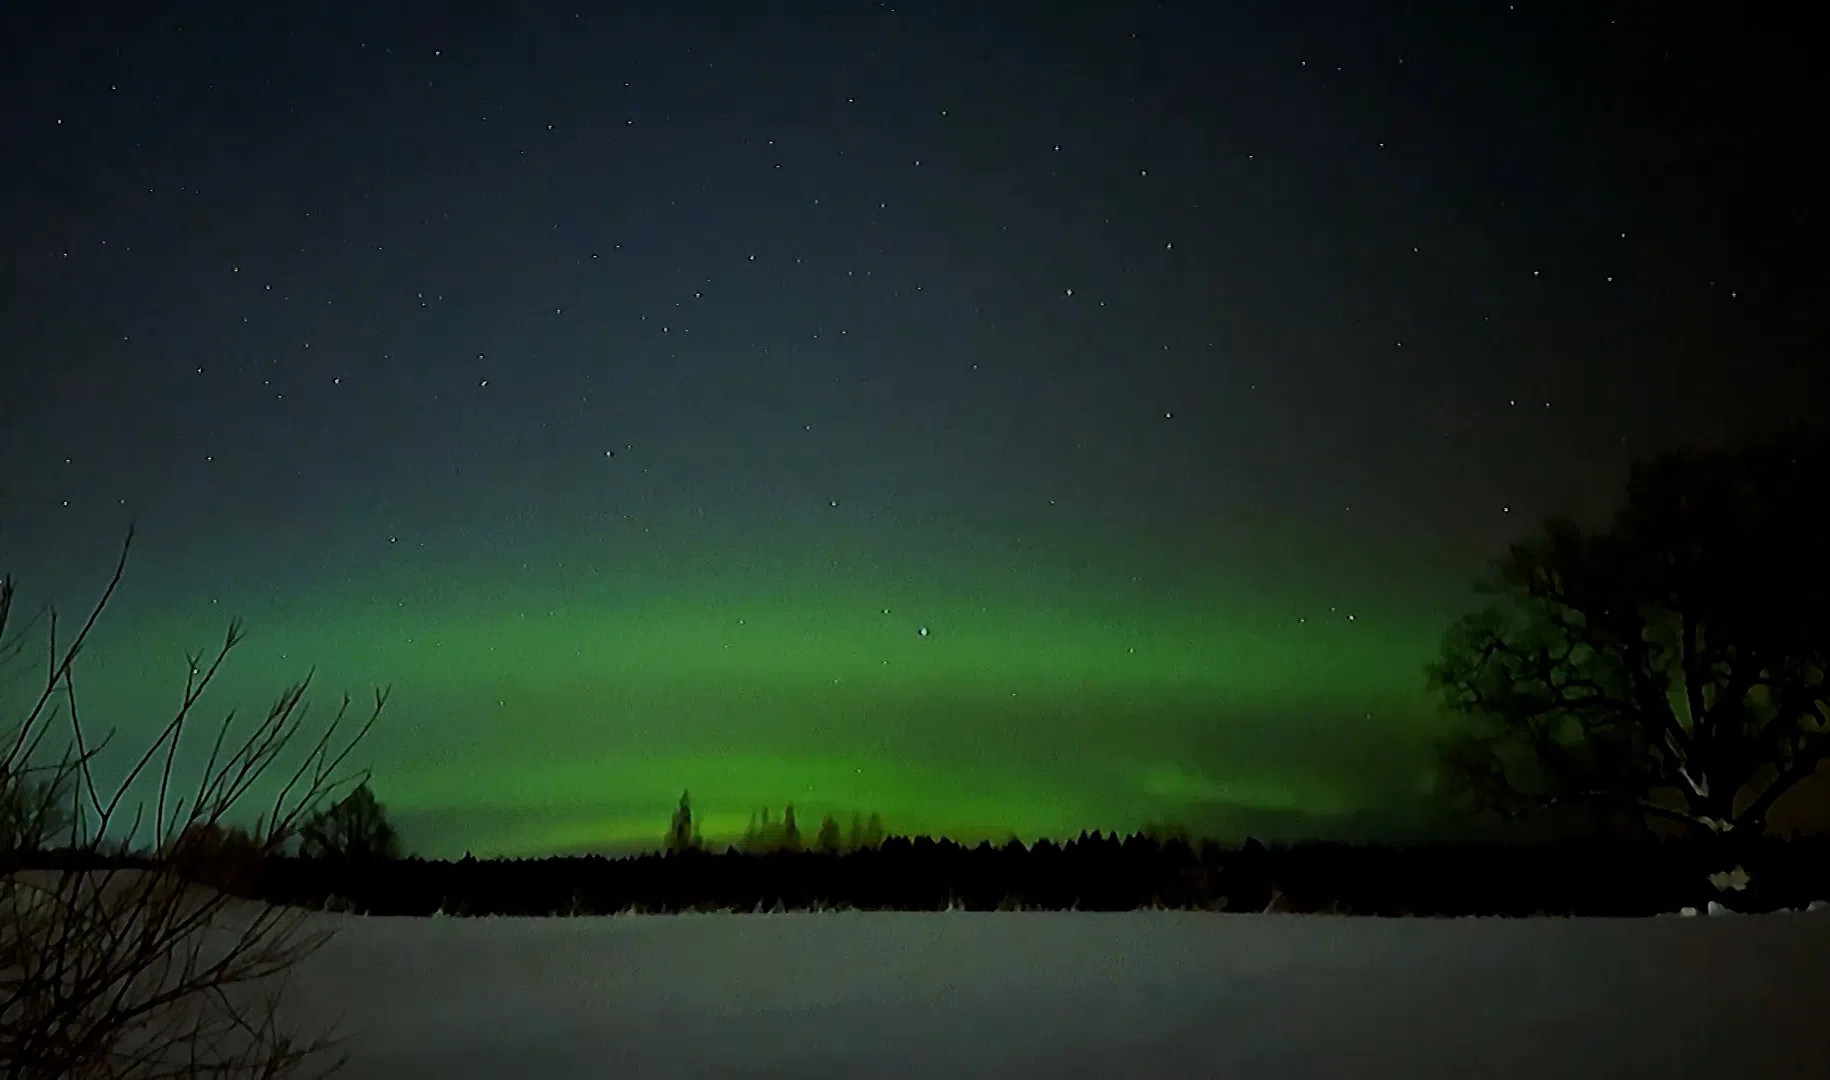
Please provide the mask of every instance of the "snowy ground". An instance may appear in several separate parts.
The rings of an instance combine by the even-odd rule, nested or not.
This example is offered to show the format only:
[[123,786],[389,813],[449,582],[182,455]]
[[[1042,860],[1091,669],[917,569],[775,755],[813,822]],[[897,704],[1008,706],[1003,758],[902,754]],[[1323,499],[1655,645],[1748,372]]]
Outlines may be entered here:
[[393,919],[335,916],[341,933],[294,976],[292,1021],[309,1026],[338,1022],[349,1037],[346,1077],[534,1078],[1223,1077],[1328,1078],[1523,1077],[1830,1077],[1830,913],[1629,920],[1402,920],[1143,912],[1137,913],[872,913],[646,916],[568,919]]

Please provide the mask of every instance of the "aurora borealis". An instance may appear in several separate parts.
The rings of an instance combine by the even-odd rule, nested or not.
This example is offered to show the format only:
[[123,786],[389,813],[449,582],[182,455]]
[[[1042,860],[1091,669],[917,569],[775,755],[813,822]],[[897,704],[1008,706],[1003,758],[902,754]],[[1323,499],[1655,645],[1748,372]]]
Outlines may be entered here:
[[23,604],[86,605],[131,519],[140,529],[125,588],[79,668],[86,721],[149,737],[178,697],[187,651],[208,650],[235,615],[251,632],[209,704],[253,712],[313,667],[315,709],[386,683],[394,693],[364,761],[411,848],[434,855],[600,850],[657,843],[679,791],[690,787],[709,836],[734,834],[757,806],[881,813],[890,829],[1002,838],[1176,821],[1227,836],[1396,835],[1427,829],[1428,740],[1438,721],[1420,672],[1485,559],[1547,512],[1604,510],[1634,453],[1796,420],[1814,406],[1823,328],[1805,316],[1823,272],[1777,270],[1816,227],[1802,155],[1774,108],[1793,76],[1746,27],[1633,5],[1469,4],[1431,15],[1338,5],[1117,5],[848,7],[631,5],[611,16],[534,3],[456,19],[332,4],[86,16],[31,6],[6,14],[7,167],[0,407],[0,568],[19,577]]

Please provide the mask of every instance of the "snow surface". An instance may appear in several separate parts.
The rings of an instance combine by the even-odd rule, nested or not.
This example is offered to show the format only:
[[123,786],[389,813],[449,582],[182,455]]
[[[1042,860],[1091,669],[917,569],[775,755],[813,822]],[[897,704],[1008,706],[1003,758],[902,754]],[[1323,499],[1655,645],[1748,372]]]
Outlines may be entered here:
[[1187,913],[842,913],[717,914],[549,919],[416,919],[326,915],[341,931],[294,974],[288,1015],[295,1025],[336,1025],[346,1037],[346,1077],[526,1078],[1249,1077],[1533,1077],[1830,1077],[1830,913],[1651,919],[1411,920]]

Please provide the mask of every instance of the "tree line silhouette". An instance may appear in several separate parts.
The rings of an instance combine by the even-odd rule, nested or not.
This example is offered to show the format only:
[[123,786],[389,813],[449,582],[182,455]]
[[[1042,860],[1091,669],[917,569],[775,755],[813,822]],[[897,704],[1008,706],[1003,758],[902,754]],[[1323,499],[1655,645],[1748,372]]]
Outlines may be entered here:
[[632,857],[579,856],[519,859],[324,861],[291,856],[270,856],[261,865],[257,895],[272,902],[381,915],[531,916],[708,911],[921,910],[1126,910],[1164,908],[1225,912],[1317,912],[1393,916],[1655,915],[1718,903],[1739,913],[1801,907],[1830,894],[1830,838],[1770,839],[1746,848],[1742,874],[1717,874],[1711,851],[1676,840],[1633,842],[1615,840],[1394,845],[1216,843],[1086,832],[1066,841],[965,845],[943,838],[889,836],[878,846],[831,854],[802,850],[651,853]]
[[[829,813],[822,818],[811,845],[805,841],[798,826],[794,805],[788,803],[779,821],[772,818],[772,808],[764,807],[752,813],[748,826],[735,846],[736,850],[753,855],[809,851],[830,855],[880,846],[885,836],[880,814],[853,813],[848,830],[842,829],[836,816]],[[704,849],[705,845],[692,815],[690,791],[683,792],[662,845],[662,852],[677,854]]]
[[203,832],[195,863],[181,860],[184,871],[238,895],[294,906],[387,915],[586,915],[704,911],[901,910],[1125,910],[1161,908],[1223,912],[1311,912],[1391,916],[1653,915],[1718,904],[1740,913],[1803,907],[1830,894],[1830,836],[1752,841],[1738,846],[1736,866],[1720,870],[1719,849],[1687,837],[1609,836],[1534,842],[1453,842],[1395,845],[1314,842],[1271,846],[1197,839],[1176,823],[1155,823],[1134,834],[1083,832],[1070,840],[966,844],[924,836],[885,836],[879,814],[853,814],[848,833],[826,814],[811,846],[801,842],[792,803],[777,817],[760,808],[741,837],[718,853],[708,849],[694,821],[690,792],[683,792],[658,852],[632,857],[589,856],[439,860],[404,857],[386,812],[365,783],[306,821],[297,848],[263,853],[236,838],[236,830]]

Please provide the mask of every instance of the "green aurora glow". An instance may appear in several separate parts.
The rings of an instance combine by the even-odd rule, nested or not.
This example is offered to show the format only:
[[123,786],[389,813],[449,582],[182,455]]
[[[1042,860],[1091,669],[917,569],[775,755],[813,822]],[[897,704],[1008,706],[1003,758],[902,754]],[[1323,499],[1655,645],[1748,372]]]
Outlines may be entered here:
[[[1422,739],[1433,728],[1418,674],[1442,626],[1441,610],[1419,611],[1396,559],[1381,591],[1298,570],[1313,554],[1292,541],[1280,557],[1262,552],[1236,582],[1187,564],[1146,577],[1082,558],[1069,571],[927,560],[897,563],[827,550],[808,567],[804,553],[722,555],[702,546],[694,563],[656,559],[585,570],[603,554],[577,545],[543,553],[576,568],[574,578],[497,570],[447,552],[369,579],[208,595],[208,578],[238,580],[232,568],[198,568],[195,589],[167,603],[129,578],[119,603],[98,633],[82,683],[86,721],[149,736],[148,704],[176,701],[186,653],[210,647],[234,612],[249,630],[201,716],[208,721],[230,707],[257,715],[279,687],[316,667],[312,707],[322,716],[340,693],[388,683],[394,696],[367,750],[379,792],[421,853],[527,854],[653,845],[681,788],[691,788],[708,839],[733,837],[755,808],[793,802],[803,820],[877,810],[892,830],[981,838],[1070,834],[1171,819],[1224,834],[1308,835],[1375,830],[1413,811],[1428,774]],[[184,590],[180,573],[156,592]],[[1322,601],[1354,595],[1357,608]]]
[[[118,729],[104,775],[157,734],[182,688],[186,653],[209,650],[236,616],[250,634],[198,717],[263,713],[278,692],[314,668],[313,719],[381,684],[394,696],[361,759],[411,847],[431,856],[655,847],[686,787],[711,839],[730,838],[757,808],[880,813],[890,831],[1026,838],[1171,820],[1219,837],[1391,836],[1446,828],[1424,800],[1439,717],[1421,673],[1490,558],[1550,513],[1591,520],[1615,505],[1634,455],[1816,422],[1827,391],[1815,294],[1772,267],[1818,264],[1796,213],[1816,207],[1821,178],[1780,101],[1801,98],[1810,63],[1773,63],[1770,32],[1744,39],[1776,83],[1687,80],[1737,38],[1718,12],[1632,31],[1539,6],[1345,4],[1324,20],[1295,5],[978,5],[950,20],[869,5],[831,19],[761,4],[707,18],[685,5],[516,6],[493,17],[372,4],[179,19],[147,4],[102,21],[62,4],[20,21],[22,62],[0,66],[11,168],[0,172],[9,255],[0,282],[0,570],[18,577],[22,617],[55,599],[70,625],[104,581],[129,517],[141,525],[124,586],[76,675],[86,727]],[[29,679],[0,670],[0,710],[30,692]]]

